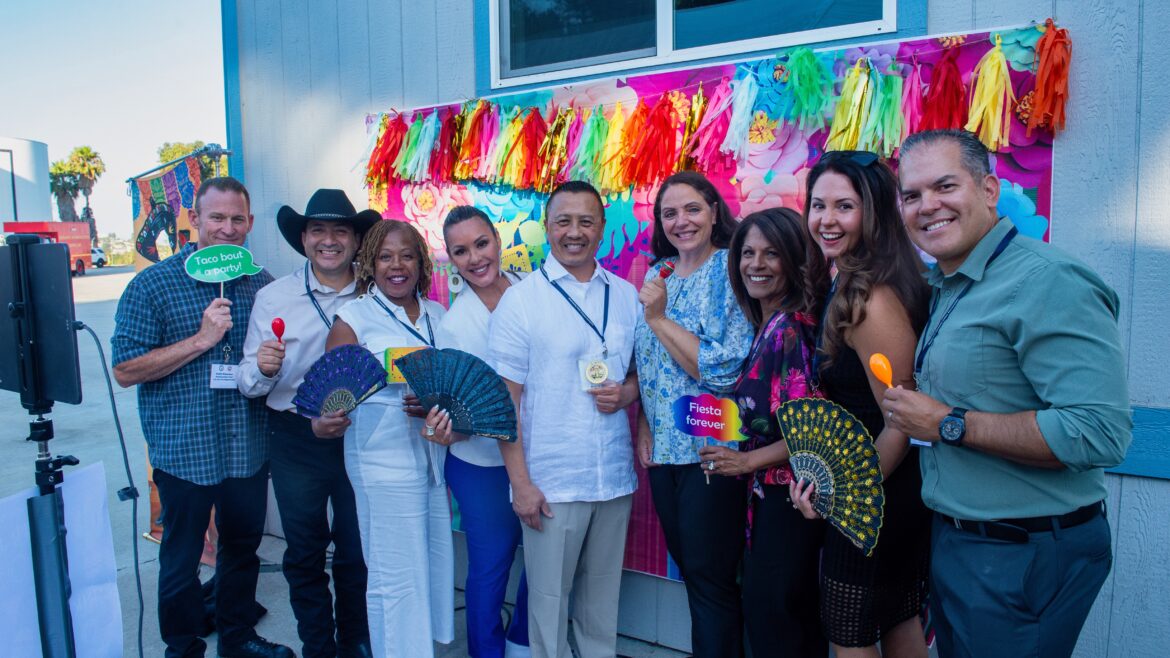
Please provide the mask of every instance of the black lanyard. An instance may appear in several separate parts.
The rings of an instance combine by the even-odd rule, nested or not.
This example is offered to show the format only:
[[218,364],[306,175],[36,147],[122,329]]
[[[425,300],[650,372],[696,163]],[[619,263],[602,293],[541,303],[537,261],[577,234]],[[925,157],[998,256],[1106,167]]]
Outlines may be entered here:
[[540,269],[541,273],[553,288],[557,290],[600,339],[603,352],[603,357],[608,355],[605,334],[608,322],[608,315],[610,292],[610,286],[607,280],[604,284],[605,286],[603,317],[603,323],[600,332],[594,323],[587,315],[572,299],[562,287],[557,283],[551,280],[542,264]]
[[400,324],[404,328],[426,345],[430,347],[435,347],[435,341],[432,326],[428,316],[423,309],[421,299],[419,302],[419,308],[420,312],[425,318],[430,338],[429,341],[411,326],[396,316],[378,297],[376,293],[372,293],[373,300],[379,304],[388,315]]
[[309,285],[309,263],[306,261],[304,272],[304,281],[305,291],[327,329],[331,329],[331,322],[327,317],[322,308],[316,299]]
[[[921,373],[925,358],[936,339],[943,325],[955,309],[960,301],[973,287],[974,280],[969,280],[964,287],[945,310],[934,327],[933,331],[925,341],[916,358],[914,374],[916,379]],[[1003,237],[984,266],[985,270],[1000,256],[1018,232],[1017,228],[1013,226],[1009,232]],[[930,314],[931,319],[935,316],[939,301],[937,288],[932,295]]]

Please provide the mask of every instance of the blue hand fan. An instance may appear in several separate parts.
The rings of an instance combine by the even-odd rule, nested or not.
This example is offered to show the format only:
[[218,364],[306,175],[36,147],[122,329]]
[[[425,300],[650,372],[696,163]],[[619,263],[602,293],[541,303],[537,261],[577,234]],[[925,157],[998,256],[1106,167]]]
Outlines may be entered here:
[[818,513],[869,556],[877,545],[884,512],[883,478],[874,441],[862,423],[841,406],[827,400],[814,398],[800,398],[784,403],[777,412],[778,425],[790,452],[789,462],[794,478],[816,483],[813,504]]
[[451,417],[453,431],[465,434],[483,436],[510,442],[517,440],[517,424],[514,405],[504,382],[485,362],[471,354],[453,349],[425,349],[401,357],[395,362],[410,387],[419,398],[422,407],[427,410],[436,405],[448,411]]
[[379,359],[359,345],[350,344],[337,347],[327,352],[314,363],[306,374],[303,383],[298,387],[293,403],[302,415],[317,417],[336,410],[348,412],[387,385],[387,373]]

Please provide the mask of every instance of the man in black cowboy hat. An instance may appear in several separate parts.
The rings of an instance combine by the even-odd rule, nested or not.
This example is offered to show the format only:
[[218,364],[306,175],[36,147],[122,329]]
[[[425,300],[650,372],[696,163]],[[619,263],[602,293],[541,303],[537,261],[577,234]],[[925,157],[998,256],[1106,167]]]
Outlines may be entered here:
[[[313,194],[303,215],[284,205],[276,215],[279,229],[292,248],[309,260],[259,291],[250,318],[237,385],[247,397],[267,396],[272,481],[287,545],[282,563],[305,657],[370,655],[365,597],[367,573],[362,554],[353,492],[344,467],[342,437],[349,422],[345,417],[313,419],[298,415],[292,400],[308,369],[325,352],[325,342],[337,310],[357,295],[353,260],[364,232],[381,219],[375,210],[356,211],[342,190],[320,189]],[[336,594],[336,624],[325,564],[329,542],[334,544],[332,571]],[[330,503],[333,511],[332,528],[326,511]],[[284,331],[272,325],[279,317]]]

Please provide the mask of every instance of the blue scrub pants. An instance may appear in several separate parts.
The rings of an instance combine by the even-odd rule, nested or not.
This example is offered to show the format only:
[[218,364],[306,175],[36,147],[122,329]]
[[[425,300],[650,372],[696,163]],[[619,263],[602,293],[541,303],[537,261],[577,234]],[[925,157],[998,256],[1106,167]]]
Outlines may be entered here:
[[[505,631],[501,617],[510,571],[521,536],[520,522],[512,507],[509,496],[509,482],[505,467],[480,467],[461,460],[449,453],[446,458],[445,469],[446,480],[459,506],[463,530],[466,535],[469,562],[465,590],[468,647],[469,655],[475,658],[503,658],[505,649]],[[528,646],[527,582],[522,573],[516,597],[516,603],[506,640],[518,645]]]

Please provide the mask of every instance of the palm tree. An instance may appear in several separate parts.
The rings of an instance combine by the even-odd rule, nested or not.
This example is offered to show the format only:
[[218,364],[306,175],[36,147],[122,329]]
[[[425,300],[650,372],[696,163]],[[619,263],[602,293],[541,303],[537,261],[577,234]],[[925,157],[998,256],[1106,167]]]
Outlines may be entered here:
[[59,160],[52,163],[50,167],[50,188],[56,200],[60,221],[79,221],[75,205],[75,200],[80,191],[80,187],[77,175],[67,162]]
[[89,197],[96,182],[106,171],[105,165],[100,155],[89,146],[80,146],[74,148],[69,157],[68,164],[72,168],[78,179],[80,191],[86,199],[85,208],[89,209]]

